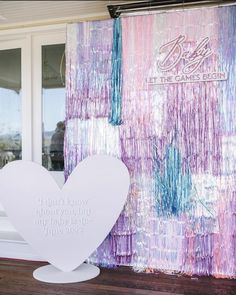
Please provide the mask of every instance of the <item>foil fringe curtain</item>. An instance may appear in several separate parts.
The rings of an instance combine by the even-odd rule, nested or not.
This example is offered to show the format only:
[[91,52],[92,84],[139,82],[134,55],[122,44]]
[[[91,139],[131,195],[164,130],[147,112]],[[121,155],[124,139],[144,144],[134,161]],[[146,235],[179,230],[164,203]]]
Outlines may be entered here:
[[109,121],[112,125],[120,125],[121,123],[121,105],[122,77],[122,37],[121,22],[120,18],[118,18],[114,20],[113,29],[113,36],[112,57],[112,96],[111,109],[111,113]]
[[[126,205],[111,233],[89,260],[107,266],[113,266],[118,264],[131,265],[136,270],[159,270],[169,272],[177,272],[193,275],[212,275],[218,277],[236,278],[236,119],[236,6],[229,7],[207,8],[123,18],[112,21],[91,22],[68,25],[66,50],[67,80],[65,155],[65,176],[67,177],[81,160],[90,155],[105,153],[120,158],[128,167],[131,177],[131,186]],[[186,35],[188,50],[195,50],[197,42],[208,36],[213,55],[205,60],[199,69],[200,73],[215,71],[227,72],[229,78],[225,81],[201,82],[148,86],[147,77],[157,75],[157,62],[160,58],[159,47],[180,35]],[[185,64],[182,60],[176,70]]]

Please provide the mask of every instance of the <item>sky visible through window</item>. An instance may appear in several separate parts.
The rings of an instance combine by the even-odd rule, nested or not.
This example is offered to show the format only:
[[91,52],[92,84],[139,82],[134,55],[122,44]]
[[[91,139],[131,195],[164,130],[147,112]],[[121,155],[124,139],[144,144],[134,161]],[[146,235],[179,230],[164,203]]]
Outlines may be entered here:
[[[17,93],[15,90],[0,88],[0,134],[3,135],[9,134],[13,135],[21,132],[21,104],[20,93]],[[64,120],[65,116],[65,88],[56,88],[52,89],[43,89],[43,100],[44,110],[43,114],[44,130],[47,131],[51,131],[55,130],[57,122]]]
[[0,88],[0,135],[4,135],[9,134],[13,135],[21,132],[21,102],[20,93],[16,93],[18,92],[10,89]]
[[65,119],[65,88],[54,88],[52,89],[43,89],[43,125],[44,131],[54,131],[56,128],[57,123],[60,121],[64,121]]

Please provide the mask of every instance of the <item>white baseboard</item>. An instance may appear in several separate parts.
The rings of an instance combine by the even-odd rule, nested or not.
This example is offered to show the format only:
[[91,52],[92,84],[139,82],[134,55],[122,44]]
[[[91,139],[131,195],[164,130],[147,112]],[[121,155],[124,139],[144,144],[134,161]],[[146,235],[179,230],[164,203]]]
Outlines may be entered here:
[[2,210],[0,210],[0,258],[19,259],[28,260],[39,261],[43,261],[43,260],[22,238],[16,231]]
[[[1,215],[1,211],[0,214],[0,233],[5,232],[16,232],[16,230],[12,225],[10,222],[8,217],[6,216]],[[1,235],[0,238],[1,240]]]
[[15,232],[0,232],[0,258],[19,259],[25,260],[40,261],[44,261],[23,239]]

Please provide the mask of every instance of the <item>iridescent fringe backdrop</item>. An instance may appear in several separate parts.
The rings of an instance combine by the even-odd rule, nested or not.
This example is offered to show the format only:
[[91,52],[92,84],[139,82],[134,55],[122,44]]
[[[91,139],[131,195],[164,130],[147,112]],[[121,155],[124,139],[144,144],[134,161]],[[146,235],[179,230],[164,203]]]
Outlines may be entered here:
[[[158,270],[229,278],[236,277],[236,29],[236,6],[176,11],[123,18],[115,21],[88,22],[68,25],[66,50],[67,80],[65,158],[65,174],[66,178],[80,161],[89,155],[105,153],[122,159],[129,169],[131,177],[130,192],[124,209],[118,221],[105,241],[91,257],[90,261],[108,266],[113,266],[118,264],[131,265],[137,270]],[[212,72],[226,72],[228,76],[227,81],[210,81],[156,85],[151,88],[147,82],[148,77],[157,75],[157,62],[160,58],[159,47],[181,35],[186,35],[185,50],[193,51],[203,38],[209,37],[209,45],[213,53],[199,66],[199,73]],[[183,58],[172,74],[176,74],[185,62]]]

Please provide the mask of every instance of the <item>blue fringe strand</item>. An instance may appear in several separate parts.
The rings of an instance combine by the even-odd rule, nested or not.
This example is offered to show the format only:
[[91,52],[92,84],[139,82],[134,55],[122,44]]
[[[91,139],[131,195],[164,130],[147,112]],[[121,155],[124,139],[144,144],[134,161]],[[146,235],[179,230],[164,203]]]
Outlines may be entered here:
[[120,18],[118,18],[114,20],[113,29],[113,36],[112,59],[112,86],[111,109],[111,114],[109,119],[109,123],[115,126],[123,124],[122,123],[121,117],[122,107],[121,92],[122,86],[122,31],[121,22]]
[[170,216],[171,215],[179,216],[181,212],[186,212],[186,210],[190,209],[190,198],[192,186],[191,174],[188,168],[183,175],[182,168],[182,164],[183,164],[181,155],[178,149],[171,145],[167,147],[165,156],[164,165],[164,170],[161,174],[161,163],[156,160],[154,172],[156,181],[155,189],[157,196],[157,201],[156,205],[158,214]]

